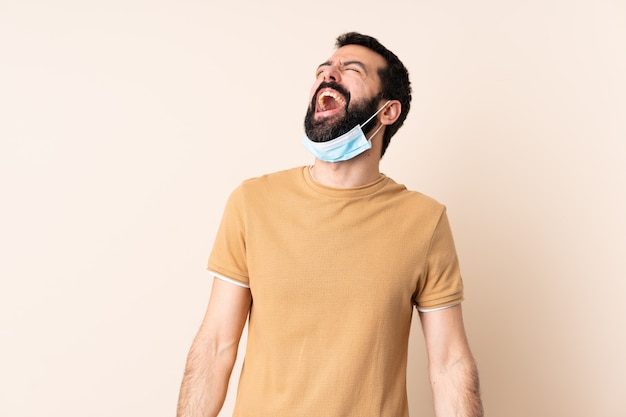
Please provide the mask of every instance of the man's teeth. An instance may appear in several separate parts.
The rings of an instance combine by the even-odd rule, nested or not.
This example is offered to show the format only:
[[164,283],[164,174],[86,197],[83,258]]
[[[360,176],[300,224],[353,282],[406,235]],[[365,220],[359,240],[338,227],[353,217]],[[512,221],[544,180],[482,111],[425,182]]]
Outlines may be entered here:
[[341,107],[345,106],[345,101],[341,96],[334,92],[329,91],[325,91],[320,94],[318,98],[318,102],[319,106],[323,111],[327,110],[327,107],[325,103],[325,98],[328,97],[332,98]]

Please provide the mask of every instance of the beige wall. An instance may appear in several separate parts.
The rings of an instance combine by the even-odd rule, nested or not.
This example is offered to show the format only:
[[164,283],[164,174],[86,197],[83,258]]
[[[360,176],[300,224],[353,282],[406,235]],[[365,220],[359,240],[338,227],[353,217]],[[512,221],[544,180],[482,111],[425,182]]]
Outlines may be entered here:
[[[382,163],[385,173],[444,202],[448,207],[467,286],[465,312],[468,332],[481,372],[485,406],[489,416],[625,417],[624,377],[626,372],[625,307],[626,191],[626,7],[624,1],[374,1],[314,2],[297,12],[293,1],[246,2],[150,1],[0,1],[0,254],[0,416],[173,416],[186,352],[200,321],[211,285],[204,266],[227,194],[244,178],[310,162],[300,143],[304,110],[315,66],[330,54],[335,35],[354,29],[374,35],[400,55],[410,69],[414,87],[413,110]],[[412,337],[410,384],[412,416],[432,416],[419,324]],[[230,395],[223,416],[233,409]]]

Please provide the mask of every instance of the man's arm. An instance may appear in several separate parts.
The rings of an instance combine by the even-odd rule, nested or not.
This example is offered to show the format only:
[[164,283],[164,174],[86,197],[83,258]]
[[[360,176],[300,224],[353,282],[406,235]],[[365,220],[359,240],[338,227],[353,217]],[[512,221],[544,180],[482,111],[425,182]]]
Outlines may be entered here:
[[249,311],[251,303],[251,297],[250,290],[216,278],[213,283],[210,299],[205,316],[188,354],[184,375],[180,391],[177,410],[177,417],[213,417],[217,416],[223,404],[226,394],[229,380],[236,358],[239,342]]
[[434,401],[435,413],[436,417],[483,417],[483,409],[479,389],[479,382],[477,369],[469,347],[464,328],[461,305],[430,312],[419,312],[428,353],[430,378]]

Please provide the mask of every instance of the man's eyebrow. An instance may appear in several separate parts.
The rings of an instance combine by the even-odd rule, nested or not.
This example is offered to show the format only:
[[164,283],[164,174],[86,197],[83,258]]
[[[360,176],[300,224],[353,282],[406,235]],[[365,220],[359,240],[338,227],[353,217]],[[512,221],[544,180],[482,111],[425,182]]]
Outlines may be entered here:
[[323,67],[332,65],[330,61],[326,61],[324,62],[317,67],[318,70]]
[[344,66],[354,65],[359,66],[367,75],[367,69],[364,64],[360,61],[352,60],[353,61],[348,61],[341,63],[340,62],[340,66]]
[[[339,66],[343,67],[351,65],[356,65],[360,67],[366,75],[368,72],[366,67],[361,61],[353,60],[351,61],[341,62],[340,61]],[[325,62],[319,65],[317,69],[319,70],[319,69],[323,67],[332,65],[333,63],[330,61],[325,61]]]

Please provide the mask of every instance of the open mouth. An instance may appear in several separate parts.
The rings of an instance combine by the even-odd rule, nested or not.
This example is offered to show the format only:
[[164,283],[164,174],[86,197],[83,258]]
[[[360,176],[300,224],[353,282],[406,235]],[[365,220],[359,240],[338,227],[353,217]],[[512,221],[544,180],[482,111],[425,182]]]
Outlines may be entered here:
[[317,98],[317,104],[319,111],[323,112],[328,111],[340,109],[346,107],[346,100],[340,95],[336,92],[329,90],[327,90],[320,93]]

